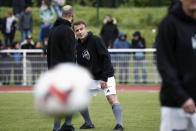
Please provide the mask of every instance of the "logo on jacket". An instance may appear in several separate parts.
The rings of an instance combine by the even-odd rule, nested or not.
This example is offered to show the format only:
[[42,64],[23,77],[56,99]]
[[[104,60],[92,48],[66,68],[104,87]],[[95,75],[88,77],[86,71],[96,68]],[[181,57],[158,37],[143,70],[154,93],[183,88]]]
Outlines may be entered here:
[[88,50],[86,48],[82,53],[82,57],[85,59],[90,60],[90,54]]
[[192,38],[192,47],[195,51],[196,49],[196,36],[195,34]]

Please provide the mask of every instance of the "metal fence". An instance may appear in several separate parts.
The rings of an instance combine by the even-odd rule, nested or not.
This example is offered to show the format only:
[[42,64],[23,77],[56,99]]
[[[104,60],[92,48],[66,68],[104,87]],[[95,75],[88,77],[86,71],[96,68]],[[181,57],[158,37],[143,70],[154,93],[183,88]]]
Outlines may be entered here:
[[[155,60],[155,49],[109,49],[110,54],[111,56],[111,60],[115,71],[115,75],[117,84],[157,84],[161,82],[160,77],[157,71]],[[46,71],[47,69],[47,62],[46,55],[44,55],[42,50],[1,50],[0,53],[0,85],[33,85],[36,81],[42,72]],[[142,54],[141,56],[141,52],[146,52]],[[140,54],[139,56],[135,54]]]

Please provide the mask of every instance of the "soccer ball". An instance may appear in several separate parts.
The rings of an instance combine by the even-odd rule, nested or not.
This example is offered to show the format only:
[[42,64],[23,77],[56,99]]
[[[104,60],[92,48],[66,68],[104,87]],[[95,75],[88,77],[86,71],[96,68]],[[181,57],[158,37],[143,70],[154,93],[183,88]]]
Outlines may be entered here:
[[65,63],[67,64],[61,64],[56,66],[52,69],[42,74],[38,80],[34,87],[34,94],[35,106],[37,110],[48,115],[56,117],[63,117],[69,114],[73,114],[74,113],[82,110],[86,108],[88,105],[91,99],[91,97],[88,89],[93,86],[95,86],[94,82],[91,75],[90,74],[87,70],[77,65],[69,63]]

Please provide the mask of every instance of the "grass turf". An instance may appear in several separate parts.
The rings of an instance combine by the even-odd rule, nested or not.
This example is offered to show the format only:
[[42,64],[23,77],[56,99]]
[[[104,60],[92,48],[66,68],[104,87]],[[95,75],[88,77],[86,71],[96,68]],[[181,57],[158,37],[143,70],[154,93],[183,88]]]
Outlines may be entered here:
[[[35,111],[33,103],[33,95],[28,93],[0,93],[0,131],[52,131],[53,123],[53,119],[49,117],[40,114]],[[123,108],[123,120],[124,126],[126,131],[159,131],[160,115],[160,110],[158,98],[158,92],[118,92],[119,99]],[[92,130],[86,130],[89,131],[112,131],[115,125],[115,119],[112,112],[111,108],[105,98],[103,94],[99,94],[98,96],[94,97],[92,102],[89,107],[89,109],[93,123],[94,123],[96,128]],[[79,112],[73,119],[73,124],[77,131],[79,130],[79,128],[84,122]]]

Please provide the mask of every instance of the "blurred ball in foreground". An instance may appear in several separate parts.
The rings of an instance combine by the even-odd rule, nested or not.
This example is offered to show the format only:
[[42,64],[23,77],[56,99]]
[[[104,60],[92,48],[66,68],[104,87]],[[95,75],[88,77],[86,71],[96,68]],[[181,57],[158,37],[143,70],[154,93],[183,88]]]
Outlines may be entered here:
[[64,64],[61,64],[48,71],[41,75],[39,79],[34,87],[34,95],[35,105],[38,110],[39,111],[48,115],[56,117],[62,117],[68,114],[71,114],[82,110],[86,108],[88,105],[91,99],[88,89],[93,86],[95,85],[91,76],[89,72],[85,69],[81,67],[74,64],[68,63]]

